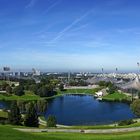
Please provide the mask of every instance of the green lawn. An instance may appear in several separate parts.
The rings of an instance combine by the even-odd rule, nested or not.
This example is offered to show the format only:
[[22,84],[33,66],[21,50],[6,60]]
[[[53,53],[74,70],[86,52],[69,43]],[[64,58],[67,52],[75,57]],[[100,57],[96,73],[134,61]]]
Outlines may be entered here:
[[95,94],[95,92],[97,92],[103,88],[102,87],[91,89],[67,89],[61,93],[80,93],[87,94],[85,93],[90,94]]
[[3,140],[140,140],[140,132],[123,133],[109,134],[86,134],[70,133],[44,133],[46,132],[40,133],[30,133],[20,132],[16,130],[13,130],[12,127],[8,126],[4,126],[0,125],[0,139]]
[[0,111],[0,117],[4,118],[8,118],[8,113],[3,111]]
[[0,100],[36,100],[40,99],[40,97],[36,95],[29,91],[26,91],[25,95],[21,96],[12,95],[6,94],[2,93],[4,94],[0,94]]
[[126,100],[130,101],[131,98],[126,95],[125,94],[116,92],[117,93],[109,94],[103,97],[104,100],[113,101],[117,101],[115,100],[121,101],[122,100]]

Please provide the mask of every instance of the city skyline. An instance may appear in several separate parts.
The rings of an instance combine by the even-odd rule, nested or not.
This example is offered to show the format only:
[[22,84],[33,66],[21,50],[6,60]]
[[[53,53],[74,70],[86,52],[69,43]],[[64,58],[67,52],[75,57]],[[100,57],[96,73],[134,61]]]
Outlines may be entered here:
[[0,67],[9,66],[18,69],[30,69],[33,67],[40,69],[42,69],[68,71],[68,70],[73,71],[92,71],[90,70],[101,71],[102,66],[107,71],[114,71],[117,66],[120,71],[137,71],[137,64],[140,60],[140,21],[139,9],[140,1],[136,0],[132,1],[126,0],[76,0],[26,0],[22,1],[16,0],[0,0],[0,32],[1,30],[0,39],[0,60],[1,62]]

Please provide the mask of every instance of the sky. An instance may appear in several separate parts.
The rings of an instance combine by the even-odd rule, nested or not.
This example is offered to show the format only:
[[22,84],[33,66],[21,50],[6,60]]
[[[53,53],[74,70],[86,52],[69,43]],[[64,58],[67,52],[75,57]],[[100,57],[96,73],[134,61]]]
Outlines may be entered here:
[[93,71],[91,72],[100,71],[102,67],[107,71],[115,71],[116,66],[121,71],[130,71],[137,70],[137,64],[140,60],[140,0],[66,0],[0,0],[0,69],[4,66],[9,66],[14,69],[29,69],[34,68],[51,71]]

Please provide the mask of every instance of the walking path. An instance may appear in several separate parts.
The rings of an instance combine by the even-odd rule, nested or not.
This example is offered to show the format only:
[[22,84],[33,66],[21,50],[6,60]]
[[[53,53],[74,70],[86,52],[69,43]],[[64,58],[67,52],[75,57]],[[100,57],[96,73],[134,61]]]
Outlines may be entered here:
[[29,129],[15,128],[14,129],[25,132],[37,133],[42,132],[58,132],[73,133],[92,133],[96,134],[107,133],[105,134],[110,133],[114,133],[127,132],[140,131],[140,127],[134,127],[132,128],[123,128],[109,129],[55,129],[57,128],[51,129]]

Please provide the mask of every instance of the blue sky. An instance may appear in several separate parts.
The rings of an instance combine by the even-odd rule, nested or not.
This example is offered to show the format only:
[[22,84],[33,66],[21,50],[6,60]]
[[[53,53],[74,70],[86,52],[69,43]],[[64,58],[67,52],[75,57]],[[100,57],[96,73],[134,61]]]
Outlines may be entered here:
[[11,66],[12,68],[29,69],[34,67],[39,69],[69,71],[100,71],[102,67],[108,71],[113,71],[117,66],[120,71],[129,71],[137,69],[136,63],[140,61],[140,0],[65,0],[0,0],[0,67],[5,66]]

